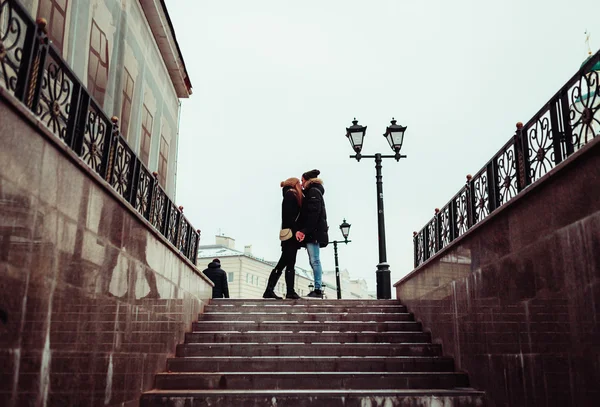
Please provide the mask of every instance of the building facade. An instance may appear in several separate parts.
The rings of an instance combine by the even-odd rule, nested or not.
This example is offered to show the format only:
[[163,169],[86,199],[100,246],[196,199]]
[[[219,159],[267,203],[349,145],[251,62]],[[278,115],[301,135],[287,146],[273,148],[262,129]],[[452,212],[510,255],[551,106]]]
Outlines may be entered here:
[[46,20],[49,39],[89,91],[99,106],[110,116],[118,116],[121,133],[129,145],[150,171],[157,171],[159,182],[169,197],[173,199],[175,195],[175,187],[180,99],[190,97],[192,88],[164,1],[142,0],[21,0],[21,4],[33,15]]
[[[199,246],[198,255],[198,268],[206,267],[215,258],[219,259],[223,270],[227,272],[230,298],[254,299],[261,298],[265,290],[268,278],[278,259],[268,261],[253,255],[251,246],[245,246],[244,251],[235,250],[235,239],[224,236],[216,236],[215,245],[205,245]],[[369,294],[367,285],[364,280],[351,280],[346,269],[340,273],[342,286],[342,298],[349,299],[372,298]],[[312,270],[306,270],[296,266],[295,290],[301,296],[306,296],[312,288],[314,281]],[[335,271],[323,271],[323,289],[325,298],[333,299],[337,298]],[[283,274],[274,290],[277,294],[284,297],[286,292],[285,278]]]

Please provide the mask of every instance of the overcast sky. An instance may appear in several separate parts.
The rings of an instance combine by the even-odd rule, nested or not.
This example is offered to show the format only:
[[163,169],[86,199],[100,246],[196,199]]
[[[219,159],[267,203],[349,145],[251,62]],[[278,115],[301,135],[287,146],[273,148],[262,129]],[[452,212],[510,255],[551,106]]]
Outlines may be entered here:
[[[176,203],[184,206],[186,215],[202,233],[201,245],[214,244],[214,236],[220,232],[235,239],[237,250],[252,243],[254,255],[270,260],[278,259],[281,196],[280,181],[318,167],[324,182],[331,240],[341,237],[338,226],[345,217],[352,225],[349,246],[339,248],[340,267],[347,268],[353,278],[364,278],[375,291],[375,267],[378,262],[376,192],[374,159],[355,161],[344,131],[354,117],[368,127],[362,154],[392,153],[382,134],[392,117],[408,127],[402,152],[409,157],[400,161],[383,160],[383,180],[388,260],[394,283],[413,269],[412,231],[419,230],[433,216],[435,207],[443,207],[464,183],[466,174],[477,172],[513,134],[516,121],[527,122],[574,73],[587,55],[584,30],[590,30],[593,52],[600,46],[600,0],[405,1],[381,0],[314,0],[296,1],[274,0],[166,0],[193,86],[193,95],[182,103],[179,145]],[[333,246],[322,250],[323,268],[334,269]],[[309,268],[306,251],[299,251],[299,266]]]

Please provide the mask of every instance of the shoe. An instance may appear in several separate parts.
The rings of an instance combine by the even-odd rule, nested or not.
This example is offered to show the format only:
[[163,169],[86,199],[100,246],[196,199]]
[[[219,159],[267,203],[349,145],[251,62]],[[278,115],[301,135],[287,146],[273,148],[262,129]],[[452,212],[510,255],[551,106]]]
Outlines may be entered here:
[[287,293],[286,295],[286,299],[290,299],[297,300],[302,298],[295,292],[291,292],[293,293]]
[[276,295],[274,291],[269,289],[268,289],[264,292],[263,297],[263,298],[268,299],[282,299],[282,297]]
[[323,295],[322,290],[318,289],[316,289],[312,291],[307,295],[307,297],[314,298],[323,298]]

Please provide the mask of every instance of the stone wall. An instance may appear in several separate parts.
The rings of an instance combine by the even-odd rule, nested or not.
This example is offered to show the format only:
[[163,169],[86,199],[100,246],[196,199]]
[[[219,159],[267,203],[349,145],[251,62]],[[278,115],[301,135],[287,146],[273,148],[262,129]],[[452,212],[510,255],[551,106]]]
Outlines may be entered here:
[[396,284],[397,297],[431,330],[436,342],[443,345],[444,353],[455,357],[458,368],[468,372],[473,386],[487,392],[493,406],[521,407],[528,406],[593,406],[600,400],[600,330],[599,326],[600,312],[600,136],[557,167],[543,179],[531,186]]
[[172,355],[211,294],[211,286],[207,279],[127,203],[42,125],[10,95],[0,88],[0,318],[0,406],[138,406],[140,393],[153,387],[154,374],[166,369],[166,358]]

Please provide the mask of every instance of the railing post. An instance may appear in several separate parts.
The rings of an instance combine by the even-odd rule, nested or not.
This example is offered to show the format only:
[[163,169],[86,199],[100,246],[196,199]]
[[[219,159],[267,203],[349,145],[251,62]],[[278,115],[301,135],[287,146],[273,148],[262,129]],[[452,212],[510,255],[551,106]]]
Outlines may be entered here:
[[516,133],[517,141],[515,145],[519,148],[519,169],[521,186],[521,190],[526,188],[531,182],[528,137],[527,139],[527,129],[524,130],[523,123],[519,122],[517,124],[517,131]]
[[573,141],[573,137],[572,130],[570,122],[570,108],[569,103],[568,96],[565,91],[560,97],[559,102],[561,105],[562,120],[564,132],[563,135],[566,154],[565,158],[569,156],[574,152]]
[[137,195],[139,184],[139,176],[141,169],[142,164],[140,159],[134,156],[133,162],[133,168],[130,185],[131,191],[129,191],[129,195],[128,200],[133,207],[136,208],[136,203]]
[[107,141],[107,145],[106,149],[108,152],[105,163],[103,163],[104,174],[104,178],[108,183],[112,185],[112,178],[114,167],[114,160],[116,152],[116,148],[117,144],[116,139],[118,136],[118,119],[115,115],[111,119],[112,125],[110,129],[110,135]]
[[466,177],[467,181],[466,182],[466,188],[467,200],[466,204],[467,208],[467,223],[468,227],[467,230],[471,228],[476,222],[476,217],[475,204],[474,200],[475,198],[474,185],[472,181],[472,175],[468,174]]
[[[458,224],[457,226],[458,208],[456,199],[452,199],[449,210],[450,239],[450,243],[457,238],[458,234]],[[460,192],[458,196],[460,198]]]
[[148,204],[146,210],[146,211],[143,215],[151,224],[152,222],[152,211],[154,207],[155,190],[154,186],[155,186],[156,179],[154,175],[156,173],[152,173],[153,176],[150,177],[148,188],[149,188],[148,197]]
[[516,164],[516,168],[517,188],[518,192],[522,191],[526,187],[525,168],[523,150],[522,151],[521,135],[523,124],[521,121],[516,124],[516,129],[515,133],[513,137],[513,144]]
[[488,181],[487,185],[488,193],[488,205],[489,213],[493,212],[500,204],[499,193],[498,171],[497,164],[497,157],[496,155],[488,165],[486,169]]
[[418,267],[418,235],[416,231],[413,231],[413,238],[414,258],[414,268]]
[[195,249],[193,255],[193,263],[196,264],[197,264],[197,256],[200,242],[201,234],[201,230],[199,229],[198,228],[197,232]]
[[560,131],[558,116],[557,107],[558,100],[550,102],[550,118],[552,133],[553,145],[554,157],[555,165],[558,165],[563,159],[561,146],[562,142],[563,132]]
[[430,235],[429,228],[429,222],[428,222],[425,227],[423,231],[423,239],[424,237],[423,246],[423,261],[425,261],[430,258],[429,245],[429,233]]
[[31,78],[31,71],[33,66],[34,56],[37,56],[36,51],[38,49],[37,44],[38,40],[38,24],[31,24],[31,22],[26,31],[23,46],[23,54],[20,67],[19,67],[17,80],[15,90],[15,97],[22,102],[26,103],[26,97],[28,93],[29,85]]
[[[90,103],[90,97],[82,86],[80,89],[77,106],[77,115],[76,115],[72,141],[71,145],[76,154],[81,157],[83,150],[83,146],[87,124],[89,107]],[[105,134],[105,141],[107,139]],[[103,159],[104,157],[104,151],[103,153]],[[102,172],[102,165],[101,170]]]
[[29,78],[27,84],[27,92],[25,96],[24,101],[31,111],[35,113],[39,100],[43,78],[45,71],[45,65],[48,52],[48,40],[46,27],[47,23],[44,18],[38,18],[36,21],[37,28],[36,29],[33,51],[33,56],[31,69],[29,73]]
[[179,250],[179,243],[181,232],[181,224],[183,216],[183,206],[179,206],[177,212],[176,220],[175,226],[176,224],[175,231],[174,239],[175,243],[175,247]]
[[83,133],[80,135],[76,133],[79,127],[79,118],[80,100],[83,88],[78,81],[73,81],[73,88],[70,103],[70,110],[68,113],[66,133],[64,140],[66,144],[78,154],[78,156],[81,156],[81,149],[76,149],[75,145],[78,141],[77,139],[79,135],[83,140]]
[[434,213],[435,211],[434,219],[435,217],[435,253],[437,253],[442,247],[442,228],[440,210],[439,208],[435,208]]
[[[165,196],[164,200],[165,200],[164,204],[165,208],[163,216],[161,232],[163,236],[168,237],[168,225],[170,216],[171,206],[170,200]],[[157,188],[160,188],[160,185],[157,185]]]

